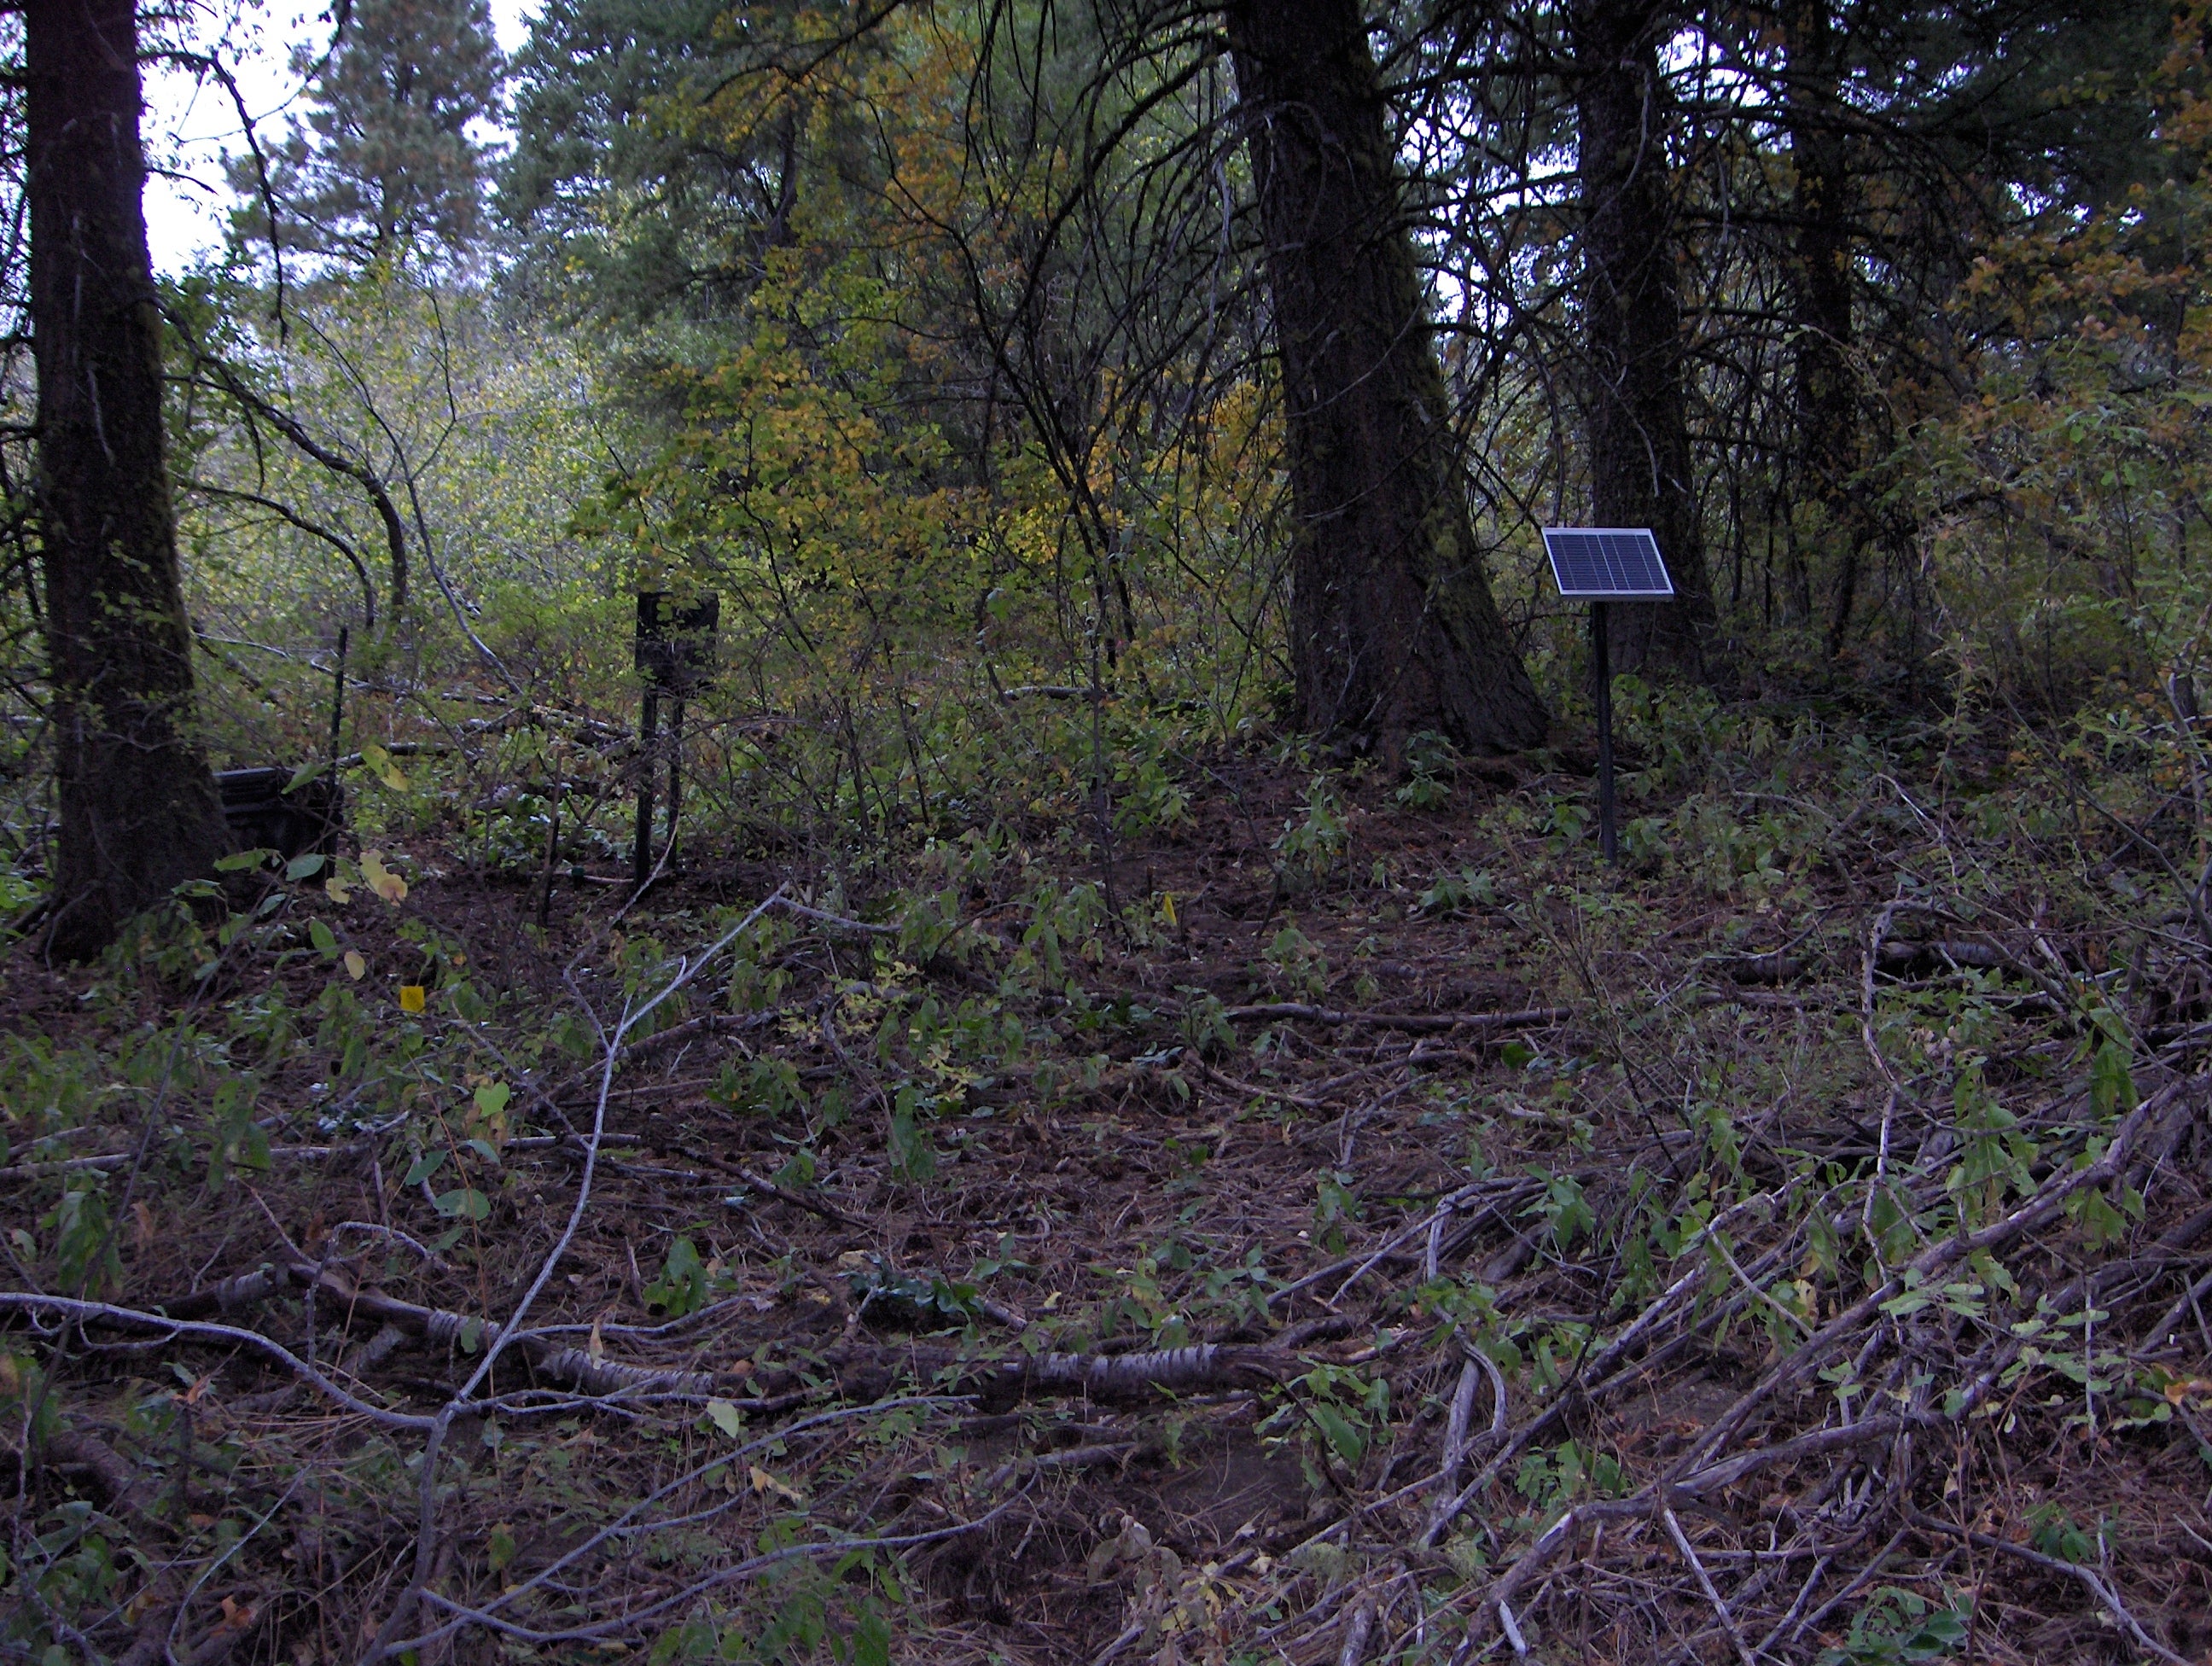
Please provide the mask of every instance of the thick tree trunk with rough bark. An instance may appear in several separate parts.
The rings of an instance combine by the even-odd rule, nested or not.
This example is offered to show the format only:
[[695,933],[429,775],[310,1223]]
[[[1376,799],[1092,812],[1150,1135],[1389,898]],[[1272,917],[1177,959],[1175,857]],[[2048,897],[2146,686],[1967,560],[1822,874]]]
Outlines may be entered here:
[[1683,349],[1668,166],[1664,143],[1666,96],[1656,57],[1663,28],[1652,0],[1576,0],[1570,11],[1579,130],[1583,311],[1587,370],[1584,395],[1595,523],[1650,527],[1677,587],[1674,603],[1613,604],[1609,619],[1615,666],[1706,675],[1705,646],[1716,618],[1696,506],[1685,404]]
[[1389,149],[1383,100],[1358,0],[1237,0],[1224,13],[1257,192],[1285,397],[1295,535],[1291,601],[1292,654],[1300,726],[1393,757],[1410,733],[1434,729],[1468,749],[1505,751],[1540,743],[1548,719],[1496,606],[1477,550],[1449,432],[1445,392]]
[[1850,482],[1860,464],[1856,390],[1850,364],[1852,327],[1848,218],[1849,170],[1840,94],[1840,54],[1826,0],[1792,0],[1784,18],[1788,71],[1785,116],[1794,173],[1795,337],[1796,423],[1805,499],[1820,508],[1825,525],[1819,530],[1838,556],[1826,645],[1832,659],[1841,650],[1856,608],[1862,560],[1869,531]]
[[133,0],[29,0],[24,4],[32,314],[38,387],[39,465],[36,507],[47,605],[48,671],[61,811],[58,858],[49,907],[51,943],[58,953],[82,958],[111,942],[123,921],[185,880],[207,875],[226,842],[216,787],[191,730],[191,633],[182,599],[164,446],[159,327],[142,204],[141,102]]

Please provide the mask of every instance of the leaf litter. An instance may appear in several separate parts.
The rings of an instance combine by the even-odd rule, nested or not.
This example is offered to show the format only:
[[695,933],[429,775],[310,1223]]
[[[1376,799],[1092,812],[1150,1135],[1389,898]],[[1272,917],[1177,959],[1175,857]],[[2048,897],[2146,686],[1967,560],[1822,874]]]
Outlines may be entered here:
[[1593,861],[1574,757],[1451,766],[1414,794],[1372,773],[1230,754],[1193,773],[1183,812],[1098,851],[1014,825],[848,868],[697,843],[635,906],[584,876],[547,891],[542,933],[522,888],[422,839],[285,879],[223,926],[173,920],[94,975],[65,980],[18,949],[9,972],[5,1343],[15,1637],[122,1659],[493,1658],[1174,1660],[2200,1660],[2212,1644],[2205,1099],[2207,945],[2142,844],[2023,813],[2081,784],[2021,770],[1997,747],[1815,736],[1729,764],[1720,745],[1631,774],[1630,861],[1615,875]]

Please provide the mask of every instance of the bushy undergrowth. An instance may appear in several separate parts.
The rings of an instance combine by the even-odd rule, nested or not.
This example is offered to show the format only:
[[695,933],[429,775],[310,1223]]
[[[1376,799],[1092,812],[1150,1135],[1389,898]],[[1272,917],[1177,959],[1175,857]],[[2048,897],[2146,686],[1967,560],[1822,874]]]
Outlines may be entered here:
[[[1401,781],[1301,751],[1226,749],[1111,713],[1112,797],[1024,780],[984,827],[904,824],[771,773],[718,777],[702,722],[679,870],[635,904],[592,835],[623,843],[622,743],[569,710],[466,702],[357,710],[390,738],[346,772],[356,832],[333,859],[251,862],[76,976],[15,952],[0,1082],[8,1177],[10,1647],[41,1657],[349,1658],[378,1635],[425,1653],[551,1655],[617,1642],[659,1659],[1085,1658],[1267,1658],[1271,1642],[1334,1651],[1355,1623],[1405,1659],[1450,1659],[1472,1639],[1626,1659],[1741,1641],[1779,1658],[1844,1662],[2065,1652],[2193,1648],[2207,1564],[2168,1535],[2200,1511],[2209,1344],[2196,1334],[2207,961],[2196,736],[2136,699],[2036,728],[1978,710],[1878,727],[1835,707],[1724,704],[1623,684],[1623,866],[1596,862],[1589,781],[1556,758],[1480,765],[1425,742]],[[1090,711],[1057,744],[1081,785]]]

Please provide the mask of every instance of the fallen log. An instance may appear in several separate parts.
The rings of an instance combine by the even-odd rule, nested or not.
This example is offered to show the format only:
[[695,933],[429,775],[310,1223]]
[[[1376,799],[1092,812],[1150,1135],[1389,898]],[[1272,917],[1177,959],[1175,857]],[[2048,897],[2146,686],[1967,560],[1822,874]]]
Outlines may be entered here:
[[[1215,1343],[1123,1354],[1047,1353],[978,1361],[951,1347],[872,1346],[858,1341],[840,1341],[818,1356],[818,1363],[758,1371],[747,1360],[729,1372],[632,1364],[569,1345],[546,1332],[522,1331],[507,1345],[524,1357],[536,1376],[595,1396],[637,1395],[696,1400],[732,1395],[750,1405],[827,1376],[847,1400],[870,1401],[890,1391],[902,1373],[910,1373],[943,1394],[973,1396],[984,1410],[1002,1410],[1031,1398],[1074,1396],[1101,1404],[1136,1404],[1194,1395],[1276,1387],[1310,1369],[1296,1346],[1342,1329],[1342,1320],[1334,1316],[1314,1326],[1296,1328],[1273,1346]],[[337,1318],[368,1317],[432,1347],[474,1351],[498,1341],[501,1327],[476,1316],[414,1303],[356,1285],[337,1268],[274,1262],[137,1311],[80,1304],[88,1322],[155,1331],[171,1323],[189,1333],[205,1313],[231,1314],[292,1287],[304,1290]]]
[[1224,1016],[1231,1020],[1301,1020],[1331,1026],[1361,1025],[1416,1033],[1449,1031],[1465,1029],[1486,1030],[1547,1027],[1563,1023],[1571,1016],[1569,1009],[1552,1007],[1526,1009],[1514,1012],[1403,1013],[1338,1010],[1303,1003],[1267,1003],[1225,1008]]
[[[475,1348],[497,1341],[501,1328],[469,1315],[424,1306],[355,1286],[337,1269],[295,1262],[267,1265],[204,1289],[137,1310],[24,1296],[8,1304],[27,1307],[51,1306],[105,1327],[155,1332],[173,1326],[185,1335],[215,1330],[235,1335],[228,1327],[210,1327],[198,1322],[207,1313],[233,1314],[291,1287],[311,1291],[316,1302],[342,1318],[366,1316],[432,1347]],[[743,1372],[722,1374],[633,1365],[612,1360],[541,1334],[524,1332],[511,1343],[538,1376],[594,1395],[645,1393],[702,1398],[729,1393],[745,1379]]]
[[83,1482],[111,1513],[153,1523],[150,1509],[155,1493],[154,1475],[142,1471],[112,1446],[91,1433],[64,1426],[33,1444],[28,1455],[14,1447],[0,1447],[0,1474],[12,1482],[18,1476],[43,1468],[66,1474]]
[[1002,1411],[1029,1399],[1074,1396],[1096,1403],[1130,1405],[1203,1393],[1247,1390],[1275,1386],[1310,1368],[1309,1363],[1283,1347],[1206,1343],[1178,1348],[1114,1355],[1054,1353],[1012,1357],[994,1362],[963,1359],[956,1349],[917,1347],[893,1349],[842,1344],[824,1353],[823,1361],[847,1399],[874,1399],[893,1389],[902,1370],[938,1393],[973,1396],[984,1412]]
[[[727,1393],[744,1379],[741,1373],[715,1373],[629,1365],[526,1331],[517,1335],[510,1345],[523,1355],[536,1375],[594,1395],[649,1394],[702,1398]],[[292,1284],[312,1290],[319,1302],[344,1314],[366,1314],[434,1347],[473,1350],[498,1341],[501,1327],[452,1310],[434,1309],[354,1286],[337,1271],[295,1263],[285,1269]]]

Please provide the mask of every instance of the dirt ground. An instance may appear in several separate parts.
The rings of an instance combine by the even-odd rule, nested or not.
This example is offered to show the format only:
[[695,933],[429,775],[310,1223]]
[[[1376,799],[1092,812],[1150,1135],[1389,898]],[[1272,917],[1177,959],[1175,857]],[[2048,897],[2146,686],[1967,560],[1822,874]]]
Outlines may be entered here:
[[[2201,1000],[2183,927],[2055,903],[1979,800],[2002,790],[2002,758],[1948,757],[1948,775],[1836,795],[1813,759],[1739,793],[1651,787],[1630,803],[1674,842],[1609,874],[1589,854],[1587,761],[1547,757],[1466,768],[1419,804],[1378,777],[1338,778],[1311,860],[1284,831],[1316,822],[1308,775],[1238,756],[1192,771],[1188,818],[1076,858],[1042,826],[969,872],[814,872],[695,836],[672,875],[629,911],[611,864],[536,889],[418,836],[403,903],[289,890],[290,949],[246,940],[208,974],[56,970],[15,948],[1,1019],[20,1049],[117,1061],[117,1083],[18,1068],[55,1104],[9,1105],[13,1289],[100,1292],[109,1312],[18,1306],[9,1378],[17,1568],[75,1498],[93,1505],[112,1571],[40,1599],[109,1658],[321,1662],[406,1640],[419,1657],[995,1660],[2108,1660],[2212,1658],[2206,1230]],[[610,1061],[575,1011],[605,1025],[722,916],[778,891],[797,903]],[[118,1262],[108,1284],[63,1264],[70,1175],[102,1174]],[[2131,955],[2126,1091],[2100,1089],[2092,998]],[[172,1029],[181,1002],[198,1049],[174,1093],[126,1044]],[[324,991],[337,986],[390,1060],[347,1075]],[[220,1082],[250,1074],[267,1156],[221,1123]],[[311,915],[365,962],[357,982],[305,945]],[[499,1324],[529,1298],[528,1318],[483,1382],[468,1384]],[[942,930],[914,925],[924,891],[958,911]],[[294,1022],[237,1028],[275,990]],[[465,1173],[482,1213],[440,1192]],[[466,981],[486,1014],[440,1003]]]

